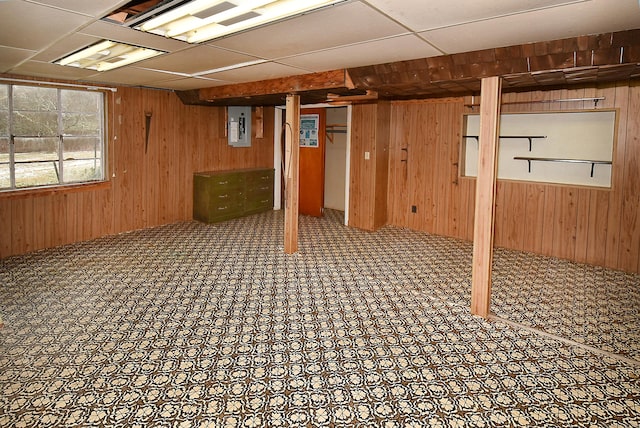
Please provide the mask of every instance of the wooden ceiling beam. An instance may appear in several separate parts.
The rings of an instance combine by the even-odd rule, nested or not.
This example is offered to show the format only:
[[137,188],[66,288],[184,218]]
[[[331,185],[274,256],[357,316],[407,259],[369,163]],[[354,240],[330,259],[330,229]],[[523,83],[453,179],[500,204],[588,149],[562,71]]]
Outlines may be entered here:
[[327,102],[331,96],[340,96],[342,101],[348,101],[350,97],[358,97],[353,102],[371,98],[370,94],[377,93],[380,99],[404,99],[462,95],[478,93],[482,78],[497,76],[503,77],[503,90],[521,90],[546,86],[563,86],[640,78],[640,28],[618,32],[584,36],[447,55],[293,76],[186,91],[176,91],[185,104],[218,105],[283,105],[288,94],[299,94],[302,104]]
[[[640,29],[584,36],[447,55],[348,69],[354,84],[359,88],[379,91],[381,98],[400,98],[423,94],[436,96],[444,87],[453,95],[463,93],[471,87],[478,87],[483,77],[502,76],[513,84],[505,87],[514,87],[573,84],[584,80],[584,76],[576,80],[576,70],[592,69],[593,82],[635,78],[640,70]],[[463,81],[464,85],[455,85]],[[470,84],[469,80],[476,81]]]
[[233,84],[201,89],[198,90],[198,99],[207,102],[213,102],[230,98],[247,97],[282,94],[298,94],[302,92],[309,91],[336,89],[355,89],[354,85],[345,69],[340,69],[331,71],[285,77],[254,82]]

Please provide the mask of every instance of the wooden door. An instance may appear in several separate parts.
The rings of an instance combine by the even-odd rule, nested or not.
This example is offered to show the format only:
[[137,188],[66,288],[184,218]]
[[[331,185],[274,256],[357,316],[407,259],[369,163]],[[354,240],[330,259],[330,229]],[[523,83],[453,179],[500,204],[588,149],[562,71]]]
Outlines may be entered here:
[[324,204],[325,142],[326,111],[322,108],[302,109],[300,127],[299,182],[299,214],[314,216],[322,216]]

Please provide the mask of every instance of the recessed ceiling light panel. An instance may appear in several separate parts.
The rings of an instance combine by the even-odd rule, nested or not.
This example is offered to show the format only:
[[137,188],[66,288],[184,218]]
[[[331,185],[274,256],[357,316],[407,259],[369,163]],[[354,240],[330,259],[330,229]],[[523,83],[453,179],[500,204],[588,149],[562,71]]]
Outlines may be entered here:
[[166,52],[148,48],[116,42],[107,40],[102,41],[55,61],[56,64],[81,68],[99,71],[106,71],[146,59],[162,54]]
[[150,11],[148,19],[137,19],[136,23],[132,25],[135,29],[192,43],[198,43],[210,40],[278,21],[283,19],[347,1],[349,0],[196,0],[176,3],[175,7],[165,9],[161,13]]
[[236,4],[227,1],[223,1],[223,2],[201,11],[193,14],[196,17],[202,19],[206,19],[217,14],[225,12],[236,7]]

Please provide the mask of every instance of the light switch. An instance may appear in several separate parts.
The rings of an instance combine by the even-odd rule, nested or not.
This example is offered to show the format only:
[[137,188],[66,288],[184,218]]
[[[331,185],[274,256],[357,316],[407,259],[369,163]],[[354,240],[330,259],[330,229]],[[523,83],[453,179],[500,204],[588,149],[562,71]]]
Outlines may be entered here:
[[370,152],[366,151],[365,153],[364,151],[364,156],[365,160],[369,160],[370,158]]

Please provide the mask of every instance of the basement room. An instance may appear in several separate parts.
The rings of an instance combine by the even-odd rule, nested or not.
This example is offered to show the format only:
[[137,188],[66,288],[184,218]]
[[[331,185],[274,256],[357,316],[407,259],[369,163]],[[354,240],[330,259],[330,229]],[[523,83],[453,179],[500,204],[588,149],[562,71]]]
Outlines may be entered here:
[[0,0],[0,427],[221,427],[640,427],[640,2],[633,0],[420,1],[416,0]]

